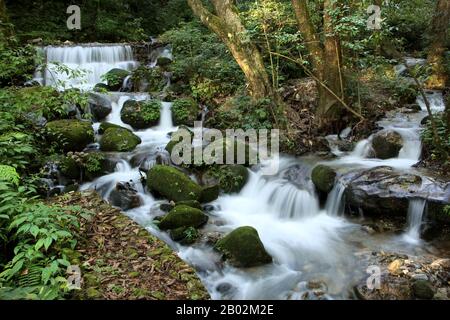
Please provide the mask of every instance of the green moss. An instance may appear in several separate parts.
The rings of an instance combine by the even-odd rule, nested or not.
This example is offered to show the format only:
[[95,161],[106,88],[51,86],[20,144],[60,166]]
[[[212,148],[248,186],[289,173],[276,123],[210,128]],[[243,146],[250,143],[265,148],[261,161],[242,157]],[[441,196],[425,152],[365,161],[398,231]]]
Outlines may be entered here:
[[323,165],[318,165],[313,169],[312,174],[312,180],[318,190],[322,192],[329,193],[332,189],[333,188],[335,183],[336,173],[334,170],[327,166]]
[[240,227],[229,234],[217,242],[215,249],[224,254],[225,259],[229,260],[231,264],[237,267],[254,267],[272,262],[272,258],[266,251],[263,244],[260,239],[257,230],[251,227]]
[[208,203],[216,200],[217,199],[218,199],[220,192],[220,186],[219,184],[216,184],[212,185],[203,187],[201,198],[201,202],[204,203]]
[[77,120],[58,120],[47,123],[46,127],[49,139],[57,144],[66,151],[81,151],[89,144],[94,142],[94,131],[91,123]]
[[126,70],[116,68],[111,70],[104,75],[103,74],[103,79],[107,81],[107,85],[110,91],[117,91],[121,89],[124,79],[131,73]]
[[191,227],[197,228],[203,225],[207,222],[208,218],[201,210],[197,209],[184,205],[179,205],[172,210],[163,218],[159,224],[159,228],[162,230],[171,230],[184,227],[186,228]]
[[100,147],[102,151],[123,152],[128,152],[133,150],[142,142],[140,138],[128,130],[120,128],[108,128],[104,134],[100,142]]
[[162,106],[161,101],[157,100],[143,101],[128,100],[125,103],[121,111],[121,118],[123,122],[130,125],[134,128],[139,129],[145,129],[150,127],[155,126],[159,123],[161,111]]
[[201,203],[195,200],[188,200],[186,201],[180,201],[176,203],[177,207],[179,205],[183,205],[198,209],[201,209]]
[[175,125],[182,125],[193,126],[197,118],[199,111],[198,104],[193,99],[189,98],[183,98],[175,100],[172,107],[173,121]]
[[176,202],[188,200],[199,200],[201,195],[202,189],[199,185],[190,179],[187,175],[175,168],[169,166],[157,165],[150,169],[147,175],[147,185],[150,191],[154,192]]
[[98,132],[100,134],[104,134],[104,131],[105,133],[107,129],[112,128],[118,128],[127,129],[112,123],[107,122],[103,122],[102,124],[101,122]]
[[181,227],[179,228],[170,230],[169,234],[171,235],[172,240],[179,242],[184,245],[187,245],[192,244],[198,239],[200,235],[197,229],[193,227]]
[[80,179],[81,175],[81,169],[79,165],[76,160],[72,157],[66,156],[62,161],[60,165],[61,174],[67,178],[76,180]]
[[[249,176],[248,169],[241,165],[225,165],[227,166],[216,167],[209,170],[206,174],[215,178],[218,180],[220,189],[225,193],[239,193],[247,183]],[[205,197],[207,194],[205,192]]]

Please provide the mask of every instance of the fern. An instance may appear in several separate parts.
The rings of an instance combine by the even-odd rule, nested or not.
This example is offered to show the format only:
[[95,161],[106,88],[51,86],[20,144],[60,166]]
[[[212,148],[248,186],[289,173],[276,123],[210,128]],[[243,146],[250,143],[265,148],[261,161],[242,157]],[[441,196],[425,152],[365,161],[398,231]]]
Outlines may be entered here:
[[0,165],[0,181],[5,181],[13,184],[17,186],[18,186],[20,178],[15,168],[7,165]]

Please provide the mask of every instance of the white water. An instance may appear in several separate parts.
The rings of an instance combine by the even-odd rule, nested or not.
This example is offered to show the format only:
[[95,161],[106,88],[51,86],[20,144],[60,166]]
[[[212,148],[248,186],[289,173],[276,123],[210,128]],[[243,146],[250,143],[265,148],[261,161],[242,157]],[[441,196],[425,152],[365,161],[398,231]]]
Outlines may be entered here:
[[416,244],[420,243],[421,229],[423,222],[423,218],[425,211],[426,201],[422,199],[410,199],[409,206],[407,218],[407,228],[406,232],[403,236],[405,241],[412,244]]
[[[138,64],[134,59],[131,46],[117,45],[89,45],[85,46],[65,46],[59,47],[49,46],[42,49],[48,68],[43,72],[37,72],[34,79],[43,85],[54,86],[60,89],[69,88],[73,87],[85,90],[90,90],[98,83],[106,83],[100,78],[105,74],[112,69],[117,68],[130,71],[136,68]],[[81,70],[84,74],[80,77],[78,76],[72,79],[65,73],[58,70],[55,63],[60,64],[72,70]],[[65,82],[64,86],[60,85]]]

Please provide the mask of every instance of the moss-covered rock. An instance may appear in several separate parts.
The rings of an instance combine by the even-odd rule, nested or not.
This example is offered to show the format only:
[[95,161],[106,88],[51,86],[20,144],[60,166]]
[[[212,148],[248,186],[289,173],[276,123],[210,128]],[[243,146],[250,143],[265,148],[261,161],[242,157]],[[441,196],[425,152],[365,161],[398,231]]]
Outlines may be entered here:
[[77,153],[69,152],[60,162],[60,168],[61,174],[65,177],[70,179],[77,180],[83,178],[84,181],[91,181],[100,176],[106,174],[109,170],[107,169],[108,165],[107,159],[103,153],[99,152],[94,152],[84,153],[86,152]]
[[157,62],[157,66],[165,68],[163,67],[165,67],[171,64],[172,63],[172,59],[169,59],[171,58],[160,56],[162,57],[158,57]]
[[195,200],[188,200],[186,201],[180,201],[176,203],[176,206],[183,205],[191,207],[197,209],[201,209],[201,203]]
[[333,169],[327,166],[323,165],[318,165],[313,169],[311,178],[314,184],[318,190],[325,193],[329,193],[332,189],[333,188],[335,183],[336,173]]
[[150,191],[156,193],[176,202],[180,201],[193,200],[199,201],[202,192],[202,188],[185,174],[177,169],[173,167],[161,165],[157,165],[150,169],[147,175],[147,185]]
[[[206,172],[203,177],[203,181],[205,185],[209,186],[213,186],[218,183],[219,187],[221,191],[228,194],[233,193],[238,193],[241,191],[248,181],[249,175],[248,169],[241,165],[225,165],[227,166],[214,167]],[[215,192],[214,189],[208,190],[207,188],[204,194],[205,198],[209,191]]]
[[96,92],[102,92],[107,91],[109,90],[109,86],[106,84],[102,83],[98,83],[94,86],[93,91]]
[[374,136],[372,142],[372,146],[375,153],[375,157],[379,159],[388,159],[398,157],[399,153],[403,146],[403,141],[402,136],[398,133],[394,131],[381,131]]
[[106,122],[104,122],[100,124],[98,131],[99,134],[103,134],[105,133],[107,129],[112,128],[119,128],[128,130],[128,129],[112,123]]
[[181,98],[183,99],[178,99],[174,101],[172,108],[173,121],[175,125],[182,125],[193,126],[195,121],[196,121],[199,114],[199,110],[198,105],[193,99],[189,98]]
[[253,267],[263,265],[272,262],[272,258],[266,251],[263,244],[260,239],[256,229],[246,226],[248,227],[241,227],[235,230],[217,242],[214,248],[223,254],[225,259],[235,266],[238,267]]
[[48,136],[51,141],[55,142],[65,151],[81,151],[89,144],[94,142],[94,131],[90,122],[81,121],[77,120],[58,120],[50,122],[46,125]]
[[167,145],[166,144],[165,150],[169,152],[169,154],[171,154],[173,150],[173,148],[185,138],[190,137],[191,141],[190,146],[192,146],[192,140],[194,136],[194,133],[187,127],[183,125],[175,132],[171,134],[171,139]]
[[81,175],[81,168],[79,163],[73,157],[67,156],[62,159],[62,160],[59,167],[60,167],[60,171],[63,176],[72,179],[76,180],[80,179]]
[[172,239],[173,240],[179,242],[184,245],[186,245],[193,244],[200,236],[200,235],[197,229],[193,227],[183,227],[175,229],[169,231],[169,234]]
[[136,129],[145,129],[154,126],[158,125],[160,119],[161,109],[162,106],[160,100],[142,101],[129,100],[125,102],[123,107],[121,111],[121,118],[123,122],[130,125]]
[[172,210],[162,219],[158,225],[161,230],[171,230],[184,227],[186,228],[191,227],[196,228],[200,227],[205,224],[208,220],[208,216],[204,214],[201,210],[184,205],[178,205]]
[[214,201],[219,198],[220,192],[220,185],[218,184],[214,184],[212,185],[204,186],[202,191],[201,198],[202,199],[200,199],[202,203],[208,203]]
[[100,142],[100,147],[102,151],[121,152],[128,152],[133,150],[142,142],[140,138],[128,130],[121,128],[108,128],[104,133]]
[[100,121],[107,117],[112,111],[112,105],[110,100],[104,95],[97,93],[91,93],[88,100],[90,111],[94,118],[98,121]]
[[121,89],[124,79],[131,74],[126,70],[116,68],[111,70],[104,75],[104,77],[107,81],[107,85],[109,90],[112,91],[118,91]]

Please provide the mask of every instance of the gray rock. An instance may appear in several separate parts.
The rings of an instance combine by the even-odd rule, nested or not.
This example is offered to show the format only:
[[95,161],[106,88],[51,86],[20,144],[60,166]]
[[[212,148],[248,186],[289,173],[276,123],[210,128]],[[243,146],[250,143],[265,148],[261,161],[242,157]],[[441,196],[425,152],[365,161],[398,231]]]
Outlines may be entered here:
[[110,203],[114,206],[119,207],[123,210],[128,210],[139,207],[142,203],[142,201],[136,190],[132,184],[128,182],[124,183],[123,182],[119,182],[111,193],[109,197]]
[[112,110],[112,106],[111,102],[105,95],[97,93],[91,93],[88,101],[90,110],[92,114],[95,118],[96,120],[100,121],[104,119],[110,114]]
[[381,159],[387,159],[394,158],[398,156],[400,151],[403,146],[403,140],[400,134],[394,131],[382,131],[376,134],[375,134],[372,140],[372,147],[375,153],[375,157]]

